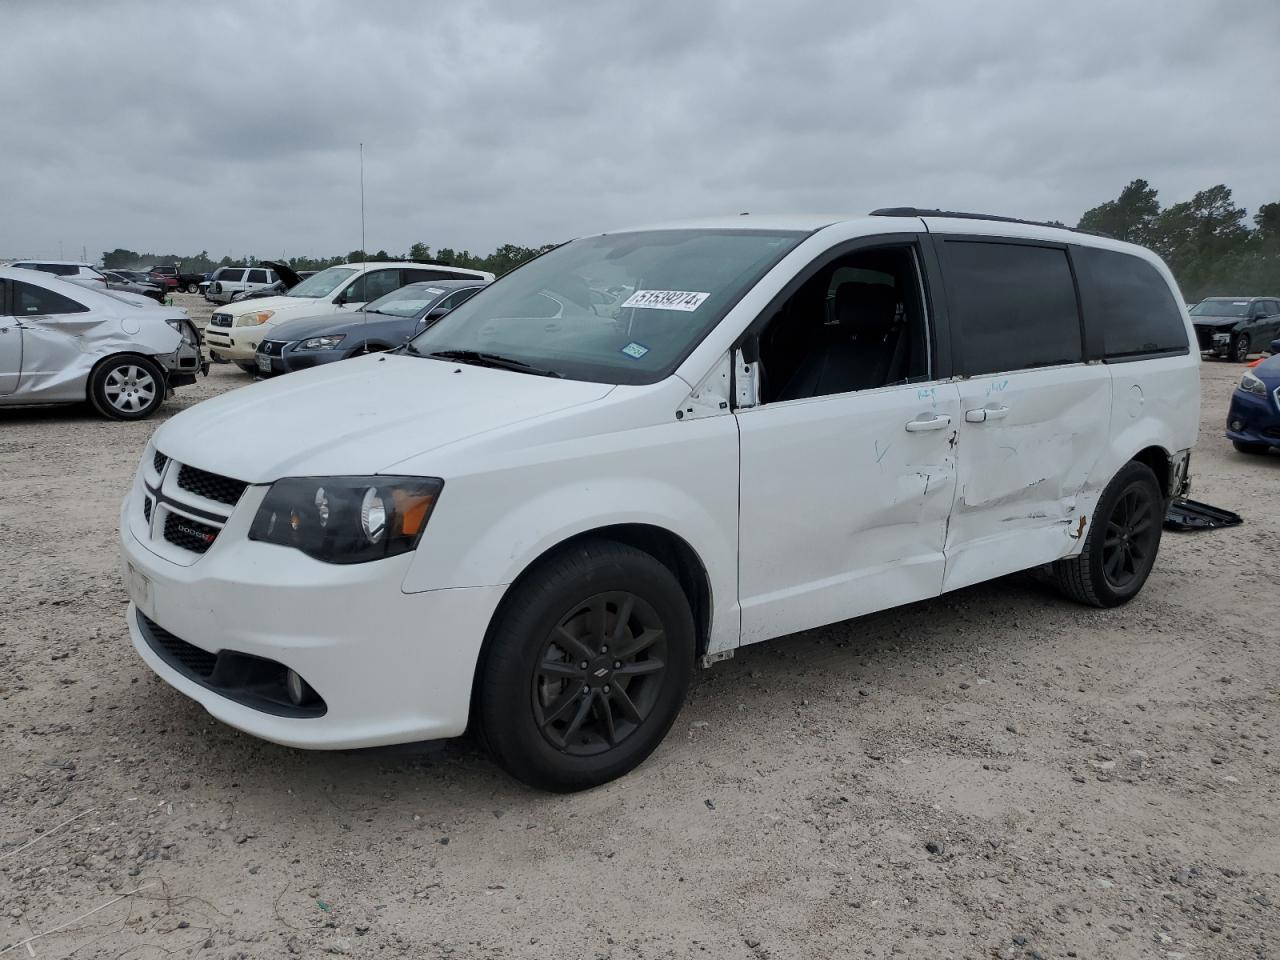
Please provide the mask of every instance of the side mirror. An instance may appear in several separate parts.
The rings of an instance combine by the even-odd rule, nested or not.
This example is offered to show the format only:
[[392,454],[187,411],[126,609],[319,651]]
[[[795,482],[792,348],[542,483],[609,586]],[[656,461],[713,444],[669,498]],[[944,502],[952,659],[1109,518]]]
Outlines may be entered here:
[[419,328],[425,329],[433,324],[448,313],[450,312],[450,308],[446,307],[434,307],[427,312],[419,322]]

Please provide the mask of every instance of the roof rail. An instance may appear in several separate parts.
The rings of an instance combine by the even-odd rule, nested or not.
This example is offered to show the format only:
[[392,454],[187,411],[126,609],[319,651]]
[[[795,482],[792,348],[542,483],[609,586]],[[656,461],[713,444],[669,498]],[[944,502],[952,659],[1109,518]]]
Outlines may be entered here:
[[990,221],[1040,226],[1068,230],[1074,232],[1096,234],[1061,224],[1042,221],[1036,221],[990,214],[948,211],[937,209],[924,209],[912,207],[887,207],[871,211],[870,216],[903,217],[925,217]]

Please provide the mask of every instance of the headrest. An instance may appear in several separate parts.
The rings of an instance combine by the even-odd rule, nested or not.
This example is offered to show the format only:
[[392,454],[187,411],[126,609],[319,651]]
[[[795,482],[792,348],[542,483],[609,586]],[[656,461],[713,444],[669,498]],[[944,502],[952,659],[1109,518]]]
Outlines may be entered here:
[[858,282],[844,283],[837,289],[835,301],[836,323],[848,333],[855,335],[865,334],[880,337],[891,329],[896,316],[898,298],[895,290],[887,285]]

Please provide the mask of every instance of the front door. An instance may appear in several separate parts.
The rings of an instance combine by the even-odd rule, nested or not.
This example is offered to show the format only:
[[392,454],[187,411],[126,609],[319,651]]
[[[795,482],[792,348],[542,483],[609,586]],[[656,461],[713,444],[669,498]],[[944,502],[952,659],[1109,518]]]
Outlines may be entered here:
[[10,282],[0,280],[0,397],[16,392],[21,370],[22,346],[22,329],[10,306]]
[[740,439],[739,595],[742,611],[742,643],[746,644],[940,594],[946,524],[954,495],[956,472],[953,444],[961,408],[956,384],[936,380],[918,246],[913,242],[862,249],[819,266],[795,293],[772,310],[758,337],[762,392],[758,405],[737,411]]

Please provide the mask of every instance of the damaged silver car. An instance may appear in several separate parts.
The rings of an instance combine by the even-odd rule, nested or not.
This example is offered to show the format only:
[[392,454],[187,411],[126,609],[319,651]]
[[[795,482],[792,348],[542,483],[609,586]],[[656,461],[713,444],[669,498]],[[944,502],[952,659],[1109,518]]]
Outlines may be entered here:
[[122,420],[142,420],[155,412],[173,388],[194,383],[197,373],[208,373],[208,363],[201,355],[199,332],[181,309],[150,304],[135,297],[88,289],[32,270],[2,267],[0,271],[0,406],[89,402],[105,417]]

